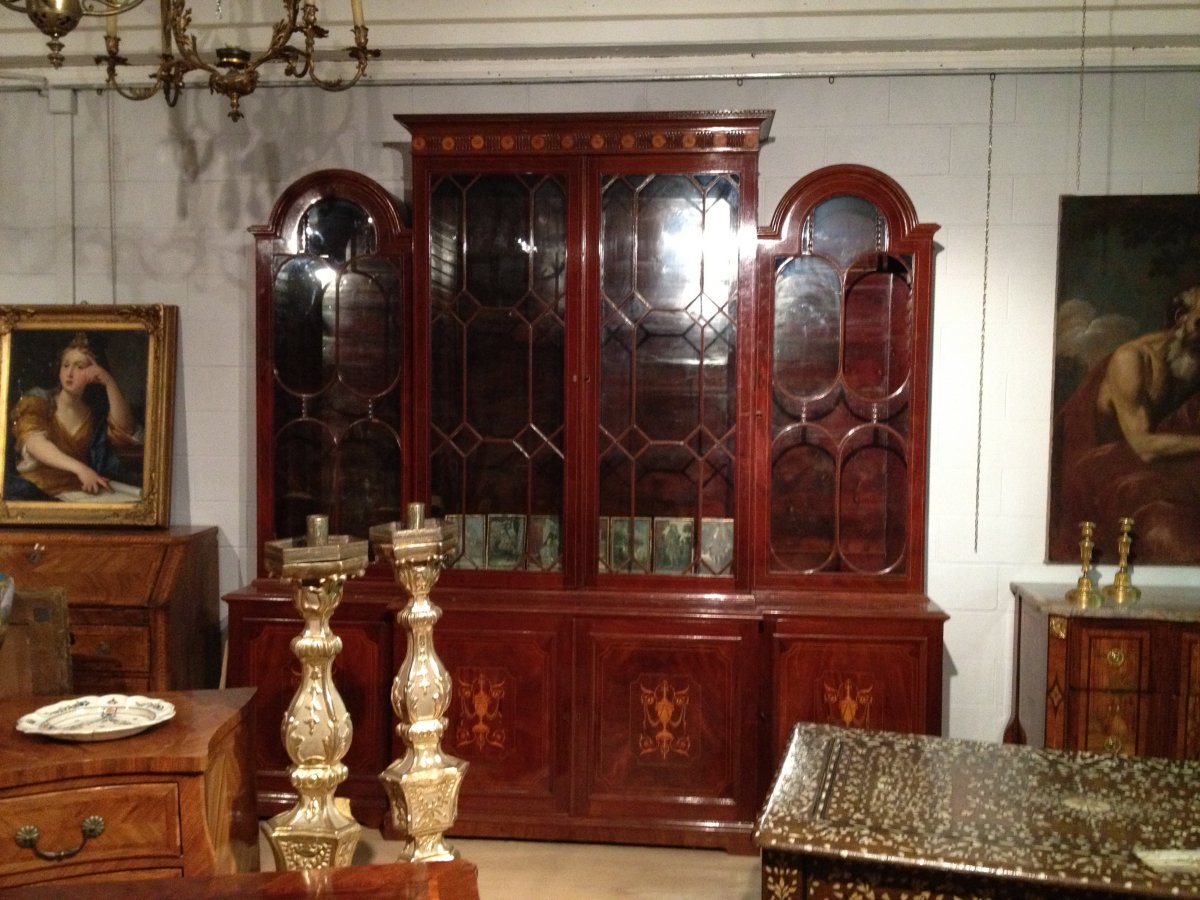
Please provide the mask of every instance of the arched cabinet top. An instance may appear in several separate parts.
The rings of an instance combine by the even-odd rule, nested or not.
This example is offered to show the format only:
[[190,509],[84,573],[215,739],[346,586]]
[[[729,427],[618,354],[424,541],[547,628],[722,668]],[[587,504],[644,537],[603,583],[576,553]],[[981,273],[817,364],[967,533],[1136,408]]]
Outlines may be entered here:
[[838,164],[817,170],[800,179],[787,192],[779,202],[769,225],[759,229],[759,243],[776,243],[781,253],[798,244],[806,217],[824,201],[841,196],[859,197],[873,204],[880,212],[888,223],[889,246],[930,243],[939,225],[919,222],[912,201],[902,187],[888,175],[871,167],[853,164]]
[[410,241],[410,232],[402,217],[403,206],[400,200],[372,179],[353,171],[341,169],[324,169],[303,176],[285,189],[278,198],[266,223],[247,229],[257,240],[285,240],[295,233],[303,216],[314,205],[327,199],[342,199],[358,205],[371,217],[378,243],[377,252],[385,255],[400,252],[404,242]]

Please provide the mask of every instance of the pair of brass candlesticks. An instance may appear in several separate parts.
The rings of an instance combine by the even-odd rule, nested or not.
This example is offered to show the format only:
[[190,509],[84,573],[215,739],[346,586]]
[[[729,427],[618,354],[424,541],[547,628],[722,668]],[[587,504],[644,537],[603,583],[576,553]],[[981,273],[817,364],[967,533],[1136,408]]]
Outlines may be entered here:
[[305,623],[291,647],[303,667],[300,684],[280,726],[283,743],[293,764],[288,773],[299,798],[293,808],[273,817],[263,826],[279,870],[295,870],[350,865],[361,831],[345,799],[333,795],[348,773],[342,761],[352,741],[352,720],[332,679],[331,666],[343,643],[328,627],[347,579],[364,574],[370,543],[392,566],[395,579],[410,599],[396,618],[407,631],[407,654],[392,684],[391,699],[407,752],[379,774],[389,797],[392,824],[405,841],[399,859],[409,861],[450,860],[458,855],[443,837],[456,819],[458,794],[468,763],[443,753],[440,746],[451,694],[451,678],[434,651],[431,631],[442,613],[428,598],[444,564],[457,548],[457,533],[451,524],[425,517],[423,503],[409,504],[407,520],[371,527],[368,540],[329,535],[327,516],[309,516],[305,538],[269,541],[264,549],[267,570],[291,583],[294,603]]
[[1113,583],[1100,590],[1096,587],[1091,578],[1093,543],[1095,523],[1086,521],[1080,523],[1081,537],[1079,542],[1082,570],[1075,587],[1066,593],[1066,599],[1081,607],[1098,606],[1107,600],[1119,605],[1135,601],[1141,597],[1141,591],[1133,585],[1129,571],[1129,555],[1132,545],[1132,530],[1134,522],[1132,518],[1125,517],[1118,520],[1120,532],[1118,543],[1118,568]]

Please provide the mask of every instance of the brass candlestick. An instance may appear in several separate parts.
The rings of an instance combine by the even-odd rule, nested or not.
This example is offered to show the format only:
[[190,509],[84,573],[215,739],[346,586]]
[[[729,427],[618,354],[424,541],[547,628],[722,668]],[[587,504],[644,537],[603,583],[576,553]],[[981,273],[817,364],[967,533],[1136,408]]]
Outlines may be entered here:
[[428,598],[446,560],[457,550],[457,534],[452,524],[436,519],[425,520],[423,503],[409,504],[407,523],[389,523],[370,528],[370,538],[378,556],[391,562],[397,582],[410,597],[397,619],[407,632],[407,654],[392,684],[391,700],[399,723],[396,730],[407,747],[404,756],[394,761],[380,776],[390,799],[392,824],[406,839],[399,858],[405,861],[431,861],[456,859],[457,852],[444,841],[444,834],[455,822],[459,790],[468,762],[443,753],[440,745],[447,723],[445,713],[450,704],[452,681],[433,648],[432,631],[442,612]]
[[1114,577],[1114,582],[1103,590],[1104,597],[1118,604],[1139,600],[1141,594],[1140,590],[1133,585],[1128,570],[1128,559],[1132,543],[1131,532],[1134,522],[1132,518],[1124,517],[1119,520],[1120,536],[1118,543],[1119,563],[1118,570]]
[[266,565],[271,574],[291,581],[294,603],[304,620],[304,629],[290,644],[302,667],[301,681],[280,726],[283,744],[294,765],[289,769],[290,779],[299,796],[294,807],[271,818],[263,827],[273,853],[277,870],[300,870],[350,865],[362,828],[353,818],[347,798],[334,798],[336,788],[348,775],[342,760],[352,741],[352,721],[331,677],[331,664],[343,644],[328,625],[340,601],[346,579],[363,574],[368,561],[368,541],[329,535],[326,516],[308,516],[306,538],[269,541],[264,547]]
[[1093,583],[1090,576],[1092,555],[1094,547],[1093,539],[1095,524],[1089,521],[1080,522],[1081,538],[1079,544],[1082,566],[1082,572],[1076,583],[1076,587],[1066,593],[1066,599],[1082,607],[1099,604],[1103,598]]

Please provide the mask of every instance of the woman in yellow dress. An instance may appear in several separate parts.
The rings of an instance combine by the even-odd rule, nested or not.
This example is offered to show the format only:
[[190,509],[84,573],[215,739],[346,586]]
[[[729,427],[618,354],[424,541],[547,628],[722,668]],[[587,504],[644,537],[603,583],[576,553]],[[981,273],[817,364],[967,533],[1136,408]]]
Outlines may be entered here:
[[[109,480],[122,477],[122,466],[119,451],[139,448],[144,438],[132,410],[114,376],[99,364],[85,333],[78,333],[60,354],[58,370],[59,388],[52,390],[36,388],[23,395],[12,410],[11,420],[15,463],[5,481],[5,497],[9,500],[53,499],[68,491],[82,491],[92,496],[113,490]],[[100,386],[88,392],[89,385]]]

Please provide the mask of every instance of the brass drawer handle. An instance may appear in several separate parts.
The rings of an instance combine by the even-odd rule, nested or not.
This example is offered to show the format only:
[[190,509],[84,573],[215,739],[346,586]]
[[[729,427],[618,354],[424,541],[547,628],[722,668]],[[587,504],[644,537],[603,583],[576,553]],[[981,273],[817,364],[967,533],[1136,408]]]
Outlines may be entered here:
[[1125,654],[1123,650],[1119,648],[1111,648],[1106,655],[1106,659],[1109,665],[1114,668],[1119,668],[1123,666],[1125,662]]
[[1122,748],[1122,743],[1121,739],[1115,736],[1108,736],[1104,743],[1104,751],[1111,753],[1118,753]]
[[39,828],[32,825],[23,825],[18,828],[15,835],[15,840],[18,846],[25,849],[31,849],[38,858],[48,861],[56,862],[71,858],[81,851],[89,839],[98,837],[105,831],[105,823],[102,817],[93,815],[85,817],[81,824],[81,831],[83,839],[77,847],[60,851],[43,851],[36,846],[40,836]]
[[45,545],[41,543],[35,543],[27,554],[27,561],[32,565],[36,565],[42,561],[45,549]]

